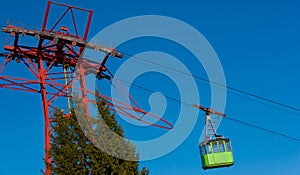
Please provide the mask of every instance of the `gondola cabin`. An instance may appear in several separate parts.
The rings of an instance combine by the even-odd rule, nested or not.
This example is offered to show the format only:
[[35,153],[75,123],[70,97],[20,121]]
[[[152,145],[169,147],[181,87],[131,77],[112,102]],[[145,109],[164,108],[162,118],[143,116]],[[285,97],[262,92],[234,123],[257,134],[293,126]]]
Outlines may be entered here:
[[199,144],[200,151],[202,164],[202,167],[204,170],[209,169],[223,167],[228,167],[233,165],[235,163],[234,162],[231,143],[229,139],[225,138],[218,138],[211,140],[207,140]]

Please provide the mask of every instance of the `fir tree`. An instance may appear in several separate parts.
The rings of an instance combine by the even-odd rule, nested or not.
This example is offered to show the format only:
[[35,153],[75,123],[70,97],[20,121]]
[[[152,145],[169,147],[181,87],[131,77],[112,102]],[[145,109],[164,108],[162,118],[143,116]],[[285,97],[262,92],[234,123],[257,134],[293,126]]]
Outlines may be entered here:
[[[107,105],[106,101],[103,99],[98,99],[97,105],[101,118],[96,119],[87,117],[78,121],[78,120],[73,109],[68,117],[64,116],[63,112],[58,111],[54,114],[51,138],[51,147],[49,153],[48,153],[51,158],[51,163],[46,165],[51,169],[51,174],[58,175],[148,175],[149,171],[144,166],[140,172],[137,166],[139,166],[138,157],[135,150],[135,147],[128,142],[124,137],[124,132],[122,127],[117,122],[114,114],[112,114]],[[97,148],[100,146],[104,147],[111,144],[120,145],[120,148],[116,147],[115,150],[108,150],[114,155],[125,155],[134,161],[125,160],[112,156],[101,150],[110,149],[110,147],[101,149]],[[105,132],[105,129],[109,129],[119,136],[118,139],[107,132]],[[97,140],[90,140],[85,136],[88,134],[96,134],[95,139]],[[82,107],[76,110],[76,114],[85,112]],[[97,127],[84,127],[91,125],[91,121]],[[108,128],[104,128],[102,120],[103,120]],[[100,142],[106,140],[104,146]],[[124,149],[125,146],[128,149]]]

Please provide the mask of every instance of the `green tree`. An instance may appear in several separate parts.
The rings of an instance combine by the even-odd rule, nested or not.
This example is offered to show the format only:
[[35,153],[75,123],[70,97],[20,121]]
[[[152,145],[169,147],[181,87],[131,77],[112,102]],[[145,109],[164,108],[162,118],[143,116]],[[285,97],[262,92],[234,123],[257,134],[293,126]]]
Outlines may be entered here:
[[[148,175],[150,171],[146,168],[144,166],[140,172],[138,168],[139,164],[138,160],[138,156],[133,145],[131,145],[129,141],[124,138],[124,132],[121,126],[117,122],[114,114],[112,114],[104,99],[98,99],[97,105],[101,118],[92,118],[86,117],[78,119],[75,114],[75,110],[71,111],[70,115],[66,117],[61,111],[56,111],[53,117],[53,122],[51,138],[51,148],[48,155],[51,157],[51,164],[46,165],[51,169],[51,174],[58,175],[135,175]],[[98,147],[103,145],[96,145],[101,141],[106,138],[107,145],[113,144],[121,146],[114,149],[116,150],[108,150],[116,155],[123,154],[135,161],[124,160],[110,155],[105,152],[100,150]],[[117,139],[103,131],[103,124],[100,119],[102,119],[111,131],[112,131],[123,139]],[[83,108],[75,108],[77,116],[78,113],[85,114]],[[96,136],[94,137],[86,137],[86,135],[94,135]],[[126,147],[129,149],[121,149],[121,147]],[[86,126],[90,126],[93,125],[93,127],[83,127]]]

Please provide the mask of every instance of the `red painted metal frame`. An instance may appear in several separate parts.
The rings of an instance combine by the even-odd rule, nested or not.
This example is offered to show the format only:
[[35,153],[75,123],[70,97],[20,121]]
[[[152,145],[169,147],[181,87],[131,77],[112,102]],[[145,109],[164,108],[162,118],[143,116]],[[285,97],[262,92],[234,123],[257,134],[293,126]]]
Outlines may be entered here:
[[[50,149],[51,119],[51,110],[55,109],[53,103],[60,97],[64,97],[73,98],[69,91],[72,91],[72,84],[75,78],[79,79],[80,83],[80,89],[75,89],[81,91],[83,103],[88,117],[88,103],[96,103],[88,99],[88,94],[97,95],[96,93],[86,89],[85,79],[85,75],[99,70],[99,63],[93,62],[89,60],[83,60],[77,66],[77,63],[84,49],[84,46],[64,43],[52,40],[46,37],[40,36],[36,47],[30,46],[24,46],[19,43],[21,33],[15,33],[13,32],[9,35],[14,38],[14,43],[10,45],[5,44],[4,49],[9,52],[7,55],[0,55],[6,57],[0,66],[0,73],[1,75],[6,65],[14,61],[25,66],[31,72],[33,79],[0,75],[0,88],[5,88],[13,90],[36,93],[40,93],[42,98],[42,105],[44,113],[45,155],[45,159],[51,166],[51,158],[47,154]],[[93,12],[85,9],[50,1],[48,1],[41,31],[61,35],[65,35],[82,41],[86,41],[90,25]],[[106,99],[111,110],[118,113],[152,126],[165,129],[172,129],[173,125],[164,119],[160,117],[145,111],[137,104],[133,98],[125,89],[119,81],[108,71],[116,84],[111,83],[117,90],[120,95],[124,98],[128,95],[133,105],[122,102],[100,94],[97,94],[101,97]],[[75,35],[62,32],[57,27],[60,22],[69,11],[71,14]],[[47,24],[49,16],[50,10],[52,6],[60,6],[66,8],[66,10],[48,31]],[[82,34],[78,32],[74,12],[77,10],[82,11],[87,13],[87,20],[84,32]],[[59,66],[64,66],[66,63],[72,68],[66,72],[58,69]],[[146,120],[145,116],[154,118],[159,122],[153,123]],[[45,174],[50,175],[50,171],[49,166],[45,165]],[[78,73],[78,77],[72,77],[76,66]],[[66,73],[70,78],[66,83],[64,82]],[[13,28],[20,29],[16,26],[12,26],[8,25],[7,28]],[[114,52],[115,48],[106,48]],[[62,52],[61,48],[63,47],[67,49]]]
[[[59,53],[67,53],[59,50],[60,45],[52,41],[48,41],[44,38],[39,38],[38,45],[37,47],[24,46],[19,43],[19,34],[13,33],[9,36],[14,37],[14,41],[13,45],[5,45],[4,49],[9,52],[4,61],[0,66],[0,73],[2,73],[5,67],[5,65],[15,60],[16,62],[23,63],[28,70],[32,73],[34,79],[32,80],[25,78],[18,78],[11,76],[0,76],[1,83],[0,88],[4,88],[27,92],[40,93],[42,97],[42,105],[44,113],[44,118],[45,160],[51,165],[51,159],[47,152],[50,150],[50,109],[54,109],[52,103],[60,97],[71,97],[69,93],[67,93],[66,88],[71,89],[72,79],[68,81],[67,85],[63,83],[65,72],[54,70],[53,69],[65,62],[71,66],[75,66],[84,48],[74,46],[67,44],[63,46],[69,49],[67,54],[59,55]],[[75,34],[75,35],[67,34],[70,36],[81,40],[86,41],[90,25],[93,11],[55,2],[48,0],[41,31],[45,31],[62,34],[57,27],[68,12],[70,12]],[[50,10],[53,6],[58,6],[66,8],[66,10],[51,28],[48,30],[48,21]],[[74,14],[76,10],[87,12],[87,21],[83,35],[79,33],[77,27]],[[82,90],[84,103],[85,101],[86,110],[88,113],[88,100],[86,95],[87,93],[85,86],[84,73],[83,67],[79,67],[79,71],[81,83],[83,86]],[[98,69],[97,64],[90,62],[84,62],[83,65],[88,66],[94,69]],[[45,174],[50,175],[50,171],[49,166],[45,165]],[[66,74],[72,75],[74,70],[69,70]],[[15,26],[6,26],[9,28],[19,28]]]

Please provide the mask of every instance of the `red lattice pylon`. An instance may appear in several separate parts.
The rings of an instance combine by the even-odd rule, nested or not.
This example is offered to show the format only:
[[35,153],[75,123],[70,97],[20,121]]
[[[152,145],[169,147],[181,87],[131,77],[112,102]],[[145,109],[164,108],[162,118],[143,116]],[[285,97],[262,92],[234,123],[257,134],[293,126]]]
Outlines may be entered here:
[[[4,49],[8,52],[0,55],[5,58],[0,67],[0,88],[4,88],[27,92],[40,93],[42,97],[42,105],[44,113],[45,155],[46,162],[51,163],[51,158],[46,154],[50,148],[51,118],[50,120],[51,110],[55,109],[54,103],[58,98],[63,97],[68,100],[69,105],[72,97],[72,83],[75,78],[79,80],[80,84],[81,97],[88,117],[88,104],[92,102],[88,98],[88,93],[95,95],[96,93],[86,89],[85,82],[85,76],[90,72],[97,72],[102,73],[104,65],[93,61],[84,59],[78,64],[85,48],[93,49],[97,51],[103,52],[108,56],[120,58],[124,56],[114,49],[91,43],[86,41],[90,25],[93,12],[85,9],[50,1],[48,1],[41,30],[32,30],[16,26],[8,25],[2,28],[2,32],[8,33],[13,40],[13,44],[5,44]],[[142,110],[130,95],[125,90],[119,82],[119,92],[124,95],[128,95],[133,105],[122,102],[100,94],[98,95],[108,100],[108,104],[112,110],[126,116],[153,126],[166,129],[172,129],[173,125],[165,120],[155,115]],[[33,79],[27,78],[29,75],[22,77],[16,77],[8,75],[2,75],[6,65],[14,62],[22,64],[31,72]],[[75,13],[79,11],[86,14],[87,18],[83,34],[79,32],[75,18]],[[56,7],[65,8],[55,23],[49,27],[48,20],[50,9]],[[67,14],[71,14],[71,28],[61,24]],[[142,117],[145,115],[158,119],[163,124],[151,123]],[[37,43],[33,46],[24,44],[20,41],[31,39]],[[45,165],[45,171],[46,175],[50,175],[50,170]],[[76,66],[77,73],[78,77],[73,77]],[[117,82],[116,77],[111,80]],[[73,34],[70,33],[72,27]]]

